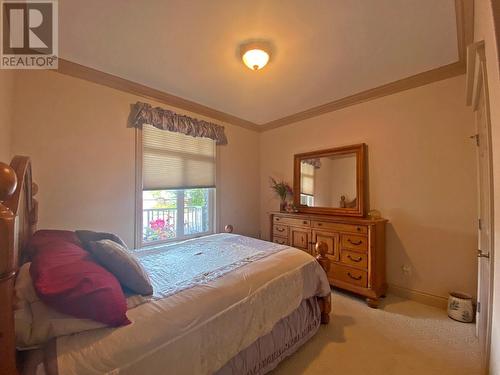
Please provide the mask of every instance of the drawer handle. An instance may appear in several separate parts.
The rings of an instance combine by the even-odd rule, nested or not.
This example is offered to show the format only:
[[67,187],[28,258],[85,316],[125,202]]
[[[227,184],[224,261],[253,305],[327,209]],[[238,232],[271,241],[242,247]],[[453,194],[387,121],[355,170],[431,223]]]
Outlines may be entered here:
[[275,218],[276,221],[280,221],[280,218]]
[[305,225],[309,223],[307,221],[303,221],[303,225],[304,223]]
[[322,223],[317,223],[318,226],[322,226]]
[[362,259],[362,257],[354,258],[349,254],[347,256],[351,261],[356,262],[360,262]]
[[275,227],[276,231],[280,232],[284,232],[285,230],[285,228],[281,228],[277,227],[276,229]]
[[351,278],[357,281],[361,280],[362,279],[362,275],[358,276],[354,276],[349,272],[346,274]]
[[350,239],[346,240],[353,245],[357,246],[361,244],[363,244],[361,243],[364,241],[360,240],[356,242],[355,242]]
[[356,231],[361,231],[361,228],[359,227],[355,228],[358,230]]

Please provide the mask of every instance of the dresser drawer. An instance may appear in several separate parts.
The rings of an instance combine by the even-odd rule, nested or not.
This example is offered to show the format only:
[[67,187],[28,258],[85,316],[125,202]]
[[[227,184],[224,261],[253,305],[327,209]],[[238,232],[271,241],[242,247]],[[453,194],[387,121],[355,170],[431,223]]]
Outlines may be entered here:
[[367,253],[364,253],[354,252],[346,250],[342,250],[341,255],[341,262],[347,265],[359,268],[364,269],[366,270],[368,265],[368,257]]
[[305,226],[306,227],[310,227],[310,220],[308,219],[303,219],[286,217],[274,216],[273,219],[273,223],[276,224],[292,225],[293,226],[301,227]]
[[288,226],[280,224],[274,224],[273,227],[273,234],[274,236],[278,236],[286,238],[288,238]]
[[283,245],[289,245],[288,240],[287,238],[277,237],[278,236],[273,236],[273,240],[272,242]]
[[311,224],[313,228],[343,232],[349,232],[363,234],[368,234],[368,226],[337,223],[326,222],[322,221],[312,221]]
[[366,236],[362,236],[347,234],[341,234],[341,248],[344,249],[348,249],[366,252],[368,248],[368,239]]
[[354,285],[361,287],[367,287],[367,272],[353,268],[340,265],[334,264],[332,268],[333,274],[334,279]]

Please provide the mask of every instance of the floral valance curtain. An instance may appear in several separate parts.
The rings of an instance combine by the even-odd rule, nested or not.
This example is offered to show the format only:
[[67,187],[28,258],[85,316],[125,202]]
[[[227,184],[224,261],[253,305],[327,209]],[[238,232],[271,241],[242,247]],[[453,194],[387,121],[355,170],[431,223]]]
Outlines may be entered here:
[[169,110],[158,107],[154,108],[148,103],[137,102],[132,108],[129,118],[129,126],[138,128],[142,128],[143,124],[149,124],[159,129],[176,132],[195,137],[203,137],[215,140],[217,145],[224,145],[228,143],[223,126],[215,124],[205,121],[178,114]]

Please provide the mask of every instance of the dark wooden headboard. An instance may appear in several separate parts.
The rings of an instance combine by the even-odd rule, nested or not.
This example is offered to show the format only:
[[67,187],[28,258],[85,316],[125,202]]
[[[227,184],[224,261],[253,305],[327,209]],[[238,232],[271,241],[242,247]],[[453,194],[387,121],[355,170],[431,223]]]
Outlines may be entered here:
[[37,219],[37,202],[33,197],[37,191],[37,186],[32,181],[31,165],[29,157],[15,156],[9,165],[0,162],[0,349],[0,374],[11,375],[18,374],[16,363],[15,334],[14,323],[14,287],[15,277],[19,267],[20,261],[23,257],[22,250],[25,245],[35,230]]

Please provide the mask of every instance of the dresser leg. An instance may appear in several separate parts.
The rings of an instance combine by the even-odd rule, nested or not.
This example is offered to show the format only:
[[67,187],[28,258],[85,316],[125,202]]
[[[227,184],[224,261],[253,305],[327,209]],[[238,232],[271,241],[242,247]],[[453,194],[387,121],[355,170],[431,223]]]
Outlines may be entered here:
[[374,308],[378,308],[379,304],[379,299],[377,298],[366,298],[366,302],[369,307]]

